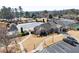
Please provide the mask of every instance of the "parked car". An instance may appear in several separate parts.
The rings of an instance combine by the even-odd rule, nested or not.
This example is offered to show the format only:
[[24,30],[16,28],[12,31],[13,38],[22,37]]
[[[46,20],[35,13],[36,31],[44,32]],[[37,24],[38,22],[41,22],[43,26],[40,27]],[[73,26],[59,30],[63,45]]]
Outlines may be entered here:
[[75,39],[71,37],[66,37],[68,38],[64,38],[63,41],[71,45],[76,47],[77,44],[79,44]]
[[73,43],[79,44],[76,39],[75,39],[71,37],[66,37],[69,39],[73,41],[75,42]]

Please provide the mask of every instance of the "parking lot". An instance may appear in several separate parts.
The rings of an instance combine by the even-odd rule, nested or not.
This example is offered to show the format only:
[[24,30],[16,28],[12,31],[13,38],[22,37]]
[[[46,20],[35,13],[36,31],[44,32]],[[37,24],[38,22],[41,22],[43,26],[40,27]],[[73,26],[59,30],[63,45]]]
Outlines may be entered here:
[[41,51],[38,52],[40,53],[79,53],[79,47],[78,43],[76,47],[75,47],[63,41],[61,41],[57,43],[46,48],[45,48]]

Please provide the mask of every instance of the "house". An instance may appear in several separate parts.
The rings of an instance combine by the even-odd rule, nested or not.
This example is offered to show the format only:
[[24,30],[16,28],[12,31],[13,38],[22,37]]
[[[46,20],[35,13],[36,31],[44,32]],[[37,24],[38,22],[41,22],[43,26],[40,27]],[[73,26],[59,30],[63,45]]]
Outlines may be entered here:
[[48,34],[52,32],[61,33],[65,32],[70,29],[70,26],[68,25],[76,23],[74,20],[68,19],[52,19],[50,20],[46,23],[39,25],[41,26],[36,26],[34,29],[35,34],[40,35],[42,34],[40,33],[47,34]]
[[60,19],[56,20],[58,19],[53,19],[48,22],[54,22],[54,23],[62,26],[61,29],[66,31],[66,30],[70,29],[70,25],[73,24],[78,23],[74,20],[68,19]]
[[34,29],[34,27],[38,26],[44,23],[40,22],[30,22],[32,23],[27,23],[19,24],[17,25],[18,31],[19,33],[21,31],[21,27],[22,27],[24,31],[29,31],[29,30],[33,31]]
[[41,24],[40,26],[36,26],[34,29],[35,34],[37,35],[41,35],[46,34],[47,35],[51,33],[55,32],[59,33],[61,28],[61,25],[56,24],[53,22],[49,22],[47,23]]
[[74,23],[76,24],[72,24],[71,23],[70,28],[74,30],[79,30],[79,23]]
[[16,24],[12,23],[13,24],[10,24],[7,35],[11,36],[15,36],[19,33],[16,32],[18,32],[18,28],[17,28]]
[[46,18],[36,18],[37,22],[43,22],[47,23],[48,19]]
[[51,29],[51,25],[48,23],[44,23],[46,24],[41,24],[41,25],[34,28],[34,30],[35,34],[40,35],[43,31],[43,33],[48,34],[50,29]]
[[63,15],[63,18],[68,19],[75,19],[77,15],[69,14],[65,15]]
[[9,31],[17,31],[18,30],[16,26],[16,24],[12,23],[11,25],[10,23]]

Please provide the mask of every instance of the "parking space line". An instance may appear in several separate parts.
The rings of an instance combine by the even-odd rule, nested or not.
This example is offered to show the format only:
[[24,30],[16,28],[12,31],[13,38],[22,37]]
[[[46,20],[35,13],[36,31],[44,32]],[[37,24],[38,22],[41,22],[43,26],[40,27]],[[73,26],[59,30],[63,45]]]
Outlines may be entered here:
[[45,50],[45,49],[40,52],[44,53],[47,52]]
[[56,53],[64,52],[56,46],[58,44],[53,45],[55,46],[51,46],[54,50],[55,48]]
[[44,49],[40,52],[45,53],[50,53],[45,49]]
[[63,41],[62,43],[65,45],[66,45],[70,48],[75,48],[73,46]]
[[45,51],[46,49],[46,53],[50,53],[49,50],[48,52],[46,48]]
[[67,53],[65,50],[56,45],[55,46],[57,47],[62,51],[66,53]]
[[68,46],[64,45],[61,43],[57,44],[59,45],[66,49],[71,50]]
[[58,51],[54,48],[53,48],[56,53],[58,53]]
[[[48,50],[51,49],[53,53],[54,50],[54,53],[58,53],[58,52],[54,47],[50,46]],[[49,52],[50,52],[50,51],[49,50]]]

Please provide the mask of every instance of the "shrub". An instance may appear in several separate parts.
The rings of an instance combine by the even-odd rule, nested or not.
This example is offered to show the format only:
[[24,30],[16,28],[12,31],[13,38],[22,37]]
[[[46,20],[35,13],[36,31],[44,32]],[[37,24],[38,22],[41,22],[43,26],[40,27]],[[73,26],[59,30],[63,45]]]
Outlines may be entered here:
[[21,29],[21,33],[23,33],[24,32],[22,26]]
[[25,35],[29,35],[29,32],[25,31],[24,33]]
[[35,34],[35,32],[33,31],[31,31],[31,34]]
[[18,35],[21,36],[25,36],[25,34],[20,32]]
[[22,36],[29,35],[29,32],[25,31],[23,32],[19,32],[19,34],[17,35]]
[[21,28],[21,34],[20,32],[21,36],[25,36],[25,34],[22,27]]
[[46,31],[41,31],[40,36],[47,36],[47,35]]

